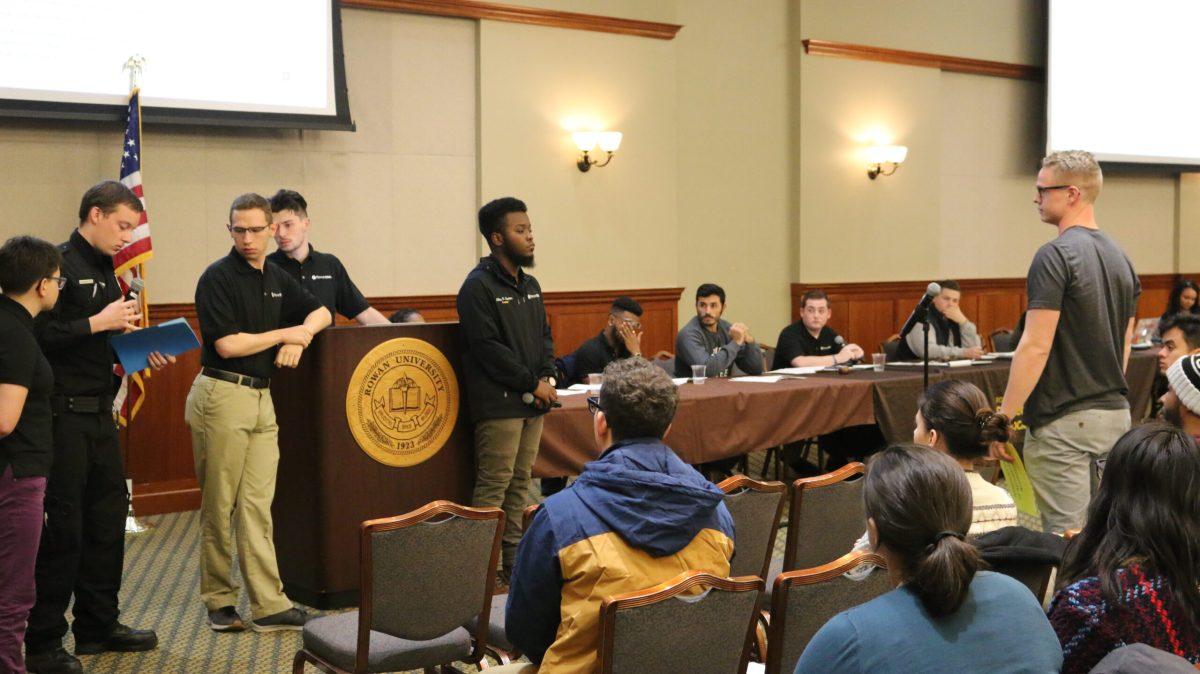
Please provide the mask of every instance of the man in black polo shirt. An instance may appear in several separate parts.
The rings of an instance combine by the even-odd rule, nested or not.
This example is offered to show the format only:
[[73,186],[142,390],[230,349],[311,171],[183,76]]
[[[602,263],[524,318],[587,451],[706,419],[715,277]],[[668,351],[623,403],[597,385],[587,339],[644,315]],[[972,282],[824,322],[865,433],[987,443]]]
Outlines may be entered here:
[[278,249],[266,258],[283,268],[307,290],[318,298],[333,315],[340,314],[363,325],[384,324],[390,323],[379,311],[371,307],[349,276],[341,261],[333,254],[317,252],[308,241],[310,222],[307,212],[307,202],[297,191],[281,189],[271,198],[272,220]]
[[602,373],[607,365],[615,360],[642,355],[640,342],[642,334],[640,319],[643,313],[641,305],[630,297],[622,296],[615,299],[611,306],[606,326],[599,334],[585,342],[571,354],[565,356],[562,360],[569,370],[567,374],[572,384],[586,382],[589,374]]
[[801,319],[783,329],[778,339],[772,369],[836,365],[863,358],[864,351],[856,344],[846,344],[838,334],[827,326],[831,313],[827,294],[821,290],[810,290],[802,296]]
[[[143,207],[137,195],[117,181],[104,181],[87,190],[80,203],[78,227],[67,242],[58,246],[63,258],[61,274],[67,281],[54,308],[39,315],[35,323],[38,341],[54,372],[54,459],[46,486],[45,527],[38,555],[36,575],[37,597],[26,634],[27,669],[40,673],[81,671],[79,661],[64,651],[61,644],[68,627],[65,614],[73,594],[75,654],[94,654],[106,651],[140,651],[155,648],[158,639],[152,630],[134,630],[118,622],[128,495],[112,400],[120,381],[112,372],[116,358],[109,342],[111,336],[136,327],[138,302],[125,300],[116,280],[111,256],[129,243]],[[156,370],[169,361],[156,355],[149,360]]]
[[52,415],[50,405],[53,382],[52,369],[38,346],[34,330],[34,317],[54,306],[59,296],[61,255],[53,245],[29,236],[11,238],[0,249],[0,287],[5,292],[0,298],[0,482],[0,541],[5,542],[0,554],[0,638],[0,672],[23,672],[22,644],[28,612],[35,602],[34,571],[43,520],[44,493],[52,459]]
[[281,268],[267,262],[266,246],[274,231],[271,206],[264,196],[244,193],[231,204],[228,227],[235,245],[227,256],[211,264],[198,281],[195,300],[202,338],[201,369],[187,397],[185,419],[191,431],[196,472],[201,492],[201,597],[208,612],[208,625],[215,631],[239,631],[246,627],[235,608],[239,589],[231,576],[232,524],[236,519],[240,568],[250,599],[254,631],[301,630],[307,616],[294,607],[282,589],[272,537],[271,509],[279,457],[278,428],[268,382],[275,367],[295,367],[312,336],[329,325],[332,317],[319,301]]

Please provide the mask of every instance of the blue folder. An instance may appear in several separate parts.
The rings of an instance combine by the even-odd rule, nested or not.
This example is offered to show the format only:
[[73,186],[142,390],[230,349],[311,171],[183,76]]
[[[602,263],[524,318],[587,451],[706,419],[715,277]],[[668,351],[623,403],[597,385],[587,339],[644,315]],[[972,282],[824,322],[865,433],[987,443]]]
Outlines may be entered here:
[[112,337],[109,341],[126,373],[131,373],[145,369],[149,366],[148,355],[156,351],[164,355],[175,356],[199,348],[200,344],[193,330],[184,318],[180,317],[154,326],[137,330]]

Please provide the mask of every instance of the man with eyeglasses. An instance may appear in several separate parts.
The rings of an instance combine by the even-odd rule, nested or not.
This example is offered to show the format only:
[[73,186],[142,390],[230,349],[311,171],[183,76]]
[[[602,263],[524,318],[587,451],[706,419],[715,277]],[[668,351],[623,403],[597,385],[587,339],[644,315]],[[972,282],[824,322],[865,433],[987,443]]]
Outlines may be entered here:
[[642,327],[640,320],[644,310],[637,301],[627,296],[616,297],[612,304],[605,328],[597,335],[583,343],[576,351],[562,359],[563,363],[569,365],[570,383],[585,383],[589,374],[602,373],[607,364],[620,359],[642,355],[641,350]]
[[[1102,187],[1102,170],[1091,153],[1067,150],[1046,156],[1037,175],[1035,202],[1042,221],[1057,227],[1058,237],[1037,250],[1027,280],[1028,307],[1024,332],[1017,346],[1000,412],[1011,419],[1021,408],[1027,429],[1024,456],[1046,532],[1060,533],[1082,526],[1097,480],[1097,471],[1115,442],[1131,425],[1125,376],[1141,287],[1133,265],[1114,240],[1099,230],[1093,207]],[[992,447],[993,456],[1010,459],[1002,445]]]
[[201,598],[207,609],[207,625],[216,632],[236,632],[246,627],[236,609],[239,589],[231,576],[232,524],[236,520],[240,569],[250,597],[251,628],[261,632],[302,629],[307,616],[284,595],[273,543],[271,510],[279,457],[278,428],[269,386],[274,367],[295,367],[315,334],[331,324],[331,313],[282,268],[267,262],[267,245],[275,230],[270,202],[253,193],[240,195],[231,203],[228,228],[234,244],[228,255],[209,266],[199,280],[194,298],[202,338],[201,371],[194,381],[186,401],[185,420],[190,429],[197,477],[201,491]]
[[294,190],[280,189],[271,197],[272,223],[276,228],[274,236],[278,248],[266,258],[289,273],[326,306],[333,315],[340,314],[363,325],[389,324],[389,320],[369,304],[349,275],[344,265],[335,255],[317,251],[308,240],[310,222],[305,198]]

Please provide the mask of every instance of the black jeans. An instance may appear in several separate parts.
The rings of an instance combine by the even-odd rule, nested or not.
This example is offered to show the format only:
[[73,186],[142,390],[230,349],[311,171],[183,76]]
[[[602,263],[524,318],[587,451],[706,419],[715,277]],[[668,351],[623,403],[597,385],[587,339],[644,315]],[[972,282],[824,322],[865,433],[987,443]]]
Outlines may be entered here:
[[77,641],[100,641],[107,638],[116,625],[124,552],[124,521],[129,506],[117,429],[109,414],[58,413],[54,418],[54,458],[46,489],[45,506],[46,516],[36,563],[36,602],[31,612],[25,641],[28,652],[37,653],[60,647],[68,627],[65,613],[74,594],[73,631]]

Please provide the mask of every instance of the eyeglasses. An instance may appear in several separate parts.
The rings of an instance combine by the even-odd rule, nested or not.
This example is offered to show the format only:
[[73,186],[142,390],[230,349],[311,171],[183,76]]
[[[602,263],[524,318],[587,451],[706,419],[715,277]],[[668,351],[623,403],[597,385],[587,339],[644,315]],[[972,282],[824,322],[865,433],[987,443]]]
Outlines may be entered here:
[[227,226],[228,230],[235,235],[243,235],[248,233],[257,235],[268,229],[268,226],[247,227]]
[[1037,195],[1039,199],[1043,198],[1045,193],[1050,190],[1067,189],[1074,186],[1070,185],[1054,185],[1052,186],[1036,186]]
[[588,397],[587,402],[588,408],[590,413],[594,415],[598,412],[604,411],[601,407],[599,397]]
[[55,281],[59,290],[63,289],[67,283],[68,279],[64,277],[54,276],[47,276],[46,279]]

